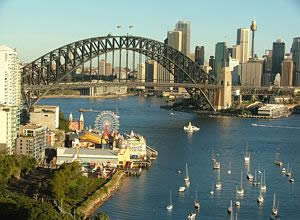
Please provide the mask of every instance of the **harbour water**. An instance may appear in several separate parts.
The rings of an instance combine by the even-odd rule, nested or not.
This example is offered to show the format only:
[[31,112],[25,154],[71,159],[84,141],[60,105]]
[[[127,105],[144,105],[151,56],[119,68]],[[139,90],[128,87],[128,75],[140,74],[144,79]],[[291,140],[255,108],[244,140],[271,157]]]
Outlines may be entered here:
[[[239,219],[263,220],[270,219],[274,192],[280,201],[279,213],[282,219],[300,219],[300,115],[293,115],[288,118],[284,118],[273,120],[228,118],[216,118],[202,117],[191,113],[175,112],[172,116],[168,110],[160,109],[160,105],[165,104],[163,99],[155,97],[128,97],[120,99],[44,99],[39,102],[43,104],[58,105],[68,118],[69,112],[73,112],[73,118],[79,118],[78,108],[91,108],[95,110],[118,110],[120,115],[120,131],[128,133],[132,130],[145,136],[149,144],[159,151],[158,159],[154,162],[149,170],[144,170],[141,176],[125,178],[119,191],[114,194],[99,210],[104,212],[114,220],[145,220],[186,219],[189,212],[196,211],[192,204],[197,190],[201,208],[197,215],[197,219],[209,220],[230,219],[227,210],[231,200],[236,201],[236,188],[240,183],[240,170],[244,172],[243,183],[245,193],[241,201],[241,206],[237,210]],[[267,191],[263,194],[265,201],[260,207],[256,201],[259,194],[259,187],[253,187],[247,180],[243,155],[246,150],[246,143],[251,154],[251,170],[253,174],[255,169],[266,170],[266,177]],[[217,192],[212,197],[209,193],[217,180],[217,172],[212,169],[211,151],[214,151],[217,159],[221,162],[221,171],[222,190]],[[281,173],[281,169],[274,165],[275,155],[280,151],[280,159],[292,167],[292,175],[295,180],[294,184],[289,183],[288,178]],[[186,161],[188,163],[191,185],[183,194],[178,194],[178,187],[184,185],[185,167]],[[189,134],[183,131],[183,127],[190,121],[202,130]],[[86,126],[93,125],[97,113],[89,112],[84,114]],[[171,212],[166,210],[169,200],[170,188],[174,207]],[[229,163],[231,163],[231,175],[227,174]],[[176,170],[181,170],[180,175]]]

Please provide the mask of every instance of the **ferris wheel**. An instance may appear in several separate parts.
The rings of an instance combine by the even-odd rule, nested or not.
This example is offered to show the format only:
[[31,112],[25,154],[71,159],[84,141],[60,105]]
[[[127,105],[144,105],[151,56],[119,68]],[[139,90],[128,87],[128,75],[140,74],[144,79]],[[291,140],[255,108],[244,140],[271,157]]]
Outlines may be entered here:
[[118,131],[120,123],[119,122],[119,116],[115,113],[111,111],[103,111],[96,117],[95,126],[96,130],[103,132],[105,131],[110,133],[114,131]]

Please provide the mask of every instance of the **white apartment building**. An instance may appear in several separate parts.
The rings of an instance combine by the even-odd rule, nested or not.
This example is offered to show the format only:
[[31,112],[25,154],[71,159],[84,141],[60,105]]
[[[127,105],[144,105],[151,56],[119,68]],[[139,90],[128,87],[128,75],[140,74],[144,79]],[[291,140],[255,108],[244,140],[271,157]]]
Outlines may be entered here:
[[21,78],[20,67],[18,57],[16,51],[4,45],[0,45],[0,106],[0,129],[1,127],[0,136],[0,143],[7,147],[5,151],[9,154],[13,154],[15,146],[15,141],[19,127],[20,123],[20,117],[21,95]]
[[14,153],[15,149],[15,143],[19,126],[19,120],[18,116],[19,108],[15,106],[10,106],[0,105],[0,145],[5,147],[1,150],[10,155]]

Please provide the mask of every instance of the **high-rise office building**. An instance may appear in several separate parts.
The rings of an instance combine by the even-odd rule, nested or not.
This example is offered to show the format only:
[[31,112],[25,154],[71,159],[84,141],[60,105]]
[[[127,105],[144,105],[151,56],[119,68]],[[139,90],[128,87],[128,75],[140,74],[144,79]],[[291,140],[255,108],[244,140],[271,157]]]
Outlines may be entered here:
[[265,55],[263,55],[263,69],[262,82],[262,86],[270,86],[271,82],[272,83],[271,79],[272,71],[272,50],[266,50],[265,53]]
[[145,65],[145,81],[148,82],[155,82],[156,84],[157,80],[157,62],[154,60],[148,59],[150,60],[146,60]]
[[214,76],[218,84],[220,82],[221,78],[221,70],[222,68],[227,66],[228,64],[228,55],[227,46],[226,42],[218,42],[216,45],[215,52],[214,69]]
[[249,46],[250,30],[247,28],[240,28],[238,29],[237,30],[237,45],[240,45],[240,56],[234,58],[239,59],[240,63],[246,63],[249,59]]
[[293,60],[290,58],[285,58],[282,63],[281,66],[282,70],[281,71],[281,86],[292,86],[293,84]]
[[[183,53],[187,56],[189,56],[190,52],[190,34],[191,30],[190,29],[190,25],[189,21],[178,21],[176,24],[175,31],[181,31],[182,33],[182,53]],[[169,40],[170,42],[170,39]],[[168,43],[169,45],[169,42]]]
[[204,59],[205,53],[204,46],[198,47],[200,46],[196,46],[195,51],[195,62],[200,65],[204,65]]
[[280,73],[281,76],[281,64],[284,59],[285,49],[285,43],[280,40],[275,41],[277,42],[273,42],[272,59],[272,75],[271,80],[273,81],[274,78],[277,73]]
[[292,58],[294,63],[294,86],[300,86],[300,37],[297,37],[293,39],[293,42],[291,50],[292,54]]
[[182,51],[182,31],[168,31],[168,45],[173,48],[179,51]]
[[9,154],[13,154],[15,147],[15,142],[20,123],[20,117],[21,95],[21,78],[20,67],[18,57],[16,51],[2,44],[0,47],[0,106],[1,104],[0,111],[0,130],[2,130],[0,136],[0,143],[3,147],[5,152]]
[[250,62],[240,64],[239,67],[239,74],[241,78],[240,80],[242,86],[261,86],[261,82],[263,67],[263,61],[248,61]]

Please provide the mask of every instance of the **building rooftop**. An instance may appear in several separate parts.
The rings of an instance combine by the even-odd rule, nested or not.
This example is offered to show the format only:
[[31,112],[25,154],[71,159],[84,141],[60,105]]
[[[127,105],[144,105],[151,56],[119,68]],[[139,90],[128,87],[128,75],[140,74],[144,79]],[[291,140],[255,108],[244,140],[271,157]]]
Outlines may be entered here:
[[[94,156],[98,155],[105,156],[117,156],[117,154],[116,152],[109,149],[95,149],[79,148],[78,150],[78,154],[83,156],[84,155],[90,155]],[[75,148],[57,148],[57,155],[60,156],[63,154],[66,154],[73,155],[77,153],[77,149]]]

